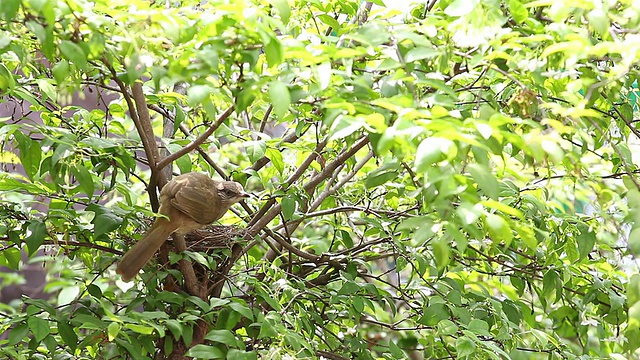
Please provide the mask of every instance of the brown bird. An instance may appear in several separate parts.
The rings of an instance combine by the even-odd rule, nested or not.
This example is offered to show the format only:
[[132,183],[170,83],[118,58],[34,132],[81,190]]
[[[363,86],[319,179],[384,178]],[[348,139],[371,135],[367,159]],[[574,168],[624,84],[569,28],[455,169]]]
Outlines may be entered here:
[[184,234],[203,227],[221,218],[232,205],[250,196],[239,183],[231,181],[217,181],[204,174],[193,172],[175,177],[163,187],[160,193],[160,204],[159,213],[167,217],[159,217],[145,234],[123,257],[117,267],[116,272],[127,282],[132,280],[172,233]]

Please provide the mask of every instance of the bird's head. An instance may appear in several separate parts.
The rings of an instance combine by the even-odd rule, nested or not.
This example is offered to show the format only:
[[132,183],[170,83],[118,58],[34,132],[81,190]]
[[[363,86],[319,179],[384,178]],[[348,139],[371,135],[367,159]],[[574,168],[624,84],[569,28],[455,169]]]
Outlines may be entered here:
[[217,184],[217,191],[218,195],[224,204],[230,205],[238,202],[246,198],[250,197],[249,193],[245,192],[241,184],[233,181],[222,181]]

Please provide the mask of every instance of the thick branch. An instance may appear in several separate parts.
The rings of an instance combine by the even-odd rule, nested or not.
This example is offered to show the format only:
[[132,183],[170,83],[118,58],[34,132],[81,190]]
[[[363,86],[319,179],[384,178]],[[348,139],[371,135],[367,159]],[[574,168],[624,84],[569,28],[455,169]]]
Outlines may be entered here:
[[137,128],[143,142],[152,171],[152,172],[157,171],[156,166],[160,157],[152,126],[149,112],[147,106],[146,99],[140,82],[136,82],[132,87],[133,100],[135,101],[138,118]]

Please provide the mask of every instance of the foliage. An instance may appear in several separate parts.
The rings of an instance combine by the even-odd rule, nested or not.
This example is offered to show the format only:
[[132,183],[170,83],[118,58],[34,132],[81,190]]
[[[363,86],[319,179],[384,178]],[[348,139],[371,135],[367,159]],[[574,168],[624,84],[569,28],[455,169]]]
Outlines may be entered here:
[[[2,305],[0,355],[10,358],[230,358],[457,358],[480,359],[638,358],[640,342],[640,277],[632,257],[640,253],[640,188],[632,150],[639,134],[637,91],[640,16],[637,1],[432,0],[400,7],[393,2],[340,0],[167,1],[117,0],[3,0],[0,12],[0,94],[10,113],[0,123],[4,172],[0,174],[1,265],[20,270],[22,252],[47,266],[49,300],[24,298],[22,302]],[[238,181],[257,195],[221,220],[242,230],[229,246],[170,252],[168,244],[132,286],[121,282],[111,266],[143,231],[157,206],[156,187],[167,181],[163,167],[170,164],[175,173],[201,171]]]

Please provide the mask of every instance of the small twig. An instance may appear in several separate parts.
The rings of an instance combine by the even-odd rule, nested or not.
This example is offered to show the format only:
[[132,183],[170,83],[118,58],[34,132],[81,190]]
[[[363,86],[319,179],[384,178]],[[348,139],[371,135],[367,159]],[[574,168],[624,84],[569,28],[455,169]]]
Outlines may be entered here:
[[197,138],[187,145],[186,146],[158,162],[156,166],[156,170],[159,171],[168,165],[182,156],[188,153],[206,141],[211,134],[232,114],[234,110],[234,106],[231,106],[225,110],[211,126]]

